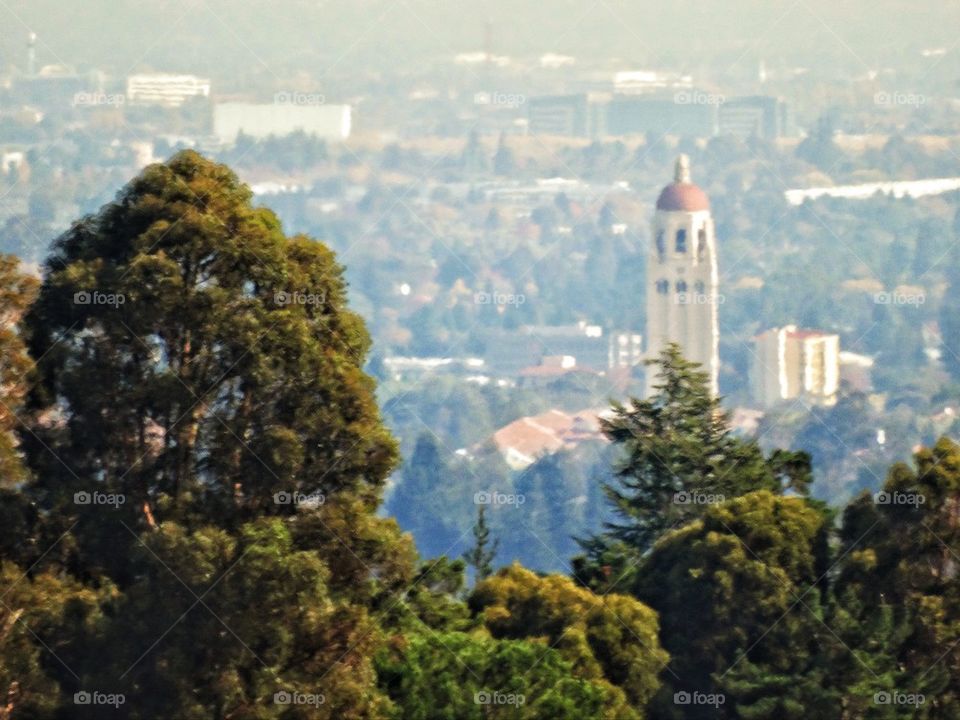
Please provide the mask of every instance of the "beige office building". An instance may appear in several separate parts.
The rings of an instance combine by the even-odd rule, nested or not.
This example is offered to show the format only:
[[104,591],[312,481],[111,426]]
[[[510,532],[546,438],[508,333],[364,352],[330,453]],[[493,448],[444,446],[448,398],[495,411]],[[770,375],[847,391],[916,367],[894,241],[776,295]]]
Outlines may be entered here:
[[839,335],[813,330],[802,330],[793,325],[766,330],[754,339],[755,351],[751,358],[750,379],[754,400],[763,407],[769,407],[781,401],[802,398],[810,402],[829,404],[835,402],[840,376]]

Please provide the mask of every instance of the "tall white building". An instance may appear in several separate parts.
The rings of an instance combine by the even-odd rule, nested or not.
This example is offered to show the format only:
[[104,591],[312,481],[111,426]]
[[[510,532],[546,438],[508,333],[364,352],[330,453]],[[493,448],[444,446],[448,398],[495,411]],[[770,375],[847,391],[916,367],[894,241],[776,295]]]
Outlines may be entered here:
[[[710,213],[708,196],[690,180],[689,157],[681,155],[676,162],[674,182],[665,187],[658,198],[652,225],[652,238],[647,266],[647,357],[655,359],[669,342],[678,343],[687,359],[701,364],[708,375],[711,390],[715,396],[718,392],[719,352],[718,306],[723,299],[718,292],[718,274],[714,224]],[[647,397],[652,394],[657,383],[656,367],[649,367],[647,374]]]
[[840,361],[839,336],[819,331],[798,329],[795,325],[788,325],[781,328],[773,328],[755,337],[755,352],[751,358],[750,377],[754,400],[762,406],[768,407],[780,401],[802,397],[811,402],[830,404],[835,401],[840,379]]

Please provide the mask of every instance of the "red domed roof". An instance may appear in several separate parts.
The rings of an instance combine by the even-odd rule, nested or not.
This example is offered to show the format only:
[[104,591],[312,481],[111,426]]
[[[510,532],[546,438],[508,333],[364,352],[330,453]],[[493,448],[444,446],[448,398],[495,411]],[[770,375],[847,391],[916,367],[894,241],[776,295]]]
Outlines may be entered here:
[[656,210],[691,212],[709,210],[709,200],[703,190],[693,183],[673,183],[664,187],[658,198],[656,205]]
[[706,194],[696,185],[690,181],[689,158],[685,155],[680,155],[677,160],[675,168],[675,181],[663,189],[656,203],[656,210],[692,212],[709,210],[709,201]]

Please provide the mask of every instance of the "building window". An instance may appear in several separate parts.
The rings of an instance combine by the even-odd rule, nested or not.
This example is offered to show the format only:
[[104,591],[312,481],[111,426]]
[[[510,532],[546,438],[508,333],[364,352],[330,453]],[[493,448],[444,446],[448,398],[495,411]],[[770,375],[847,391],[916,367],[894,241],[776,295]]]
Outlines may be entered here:
[[667,294],[669,287],[669,283],[666,279],[657,280],[656,287],[658,294]]
[[679,229],[676,233],[676,244],[675,248],[677,253],[681,254],[686,252],[687,234],[686,229]]
[[665,245],[664,232],[663,230],[659,230],[656,235],[656,246],[659,262],[663,264],[665,257]]
[[698,260],[703,260],[705,256],[706,238],[706,232],[705,228],[701,228],[698,232],[698,239],[697,252]]
[[696,294],[701,295],[705,295],[705,284],[701,281],[697,281],[694,286]]
[[676,293],[686,293],[688,288],[687,283],[681,280],[676,283]]

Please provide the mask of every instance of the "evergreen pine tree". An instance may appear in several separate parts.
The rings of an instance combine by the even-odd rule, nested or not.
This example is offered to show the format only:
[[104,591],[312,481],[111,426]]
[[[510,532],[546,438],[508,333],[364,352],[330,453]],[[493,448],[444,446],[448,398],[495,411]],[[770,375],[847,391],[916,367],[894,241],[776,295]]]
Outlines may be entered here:
[[499,547],[499,539],[490,540],[491,533],[486,521],[485,515],[486,507],[482,504],[478,506],[477,520],[472,530],[474,545],[463,554],[463,558],[474,570],[477,581],[484,580],[493,573],[493,563]]

